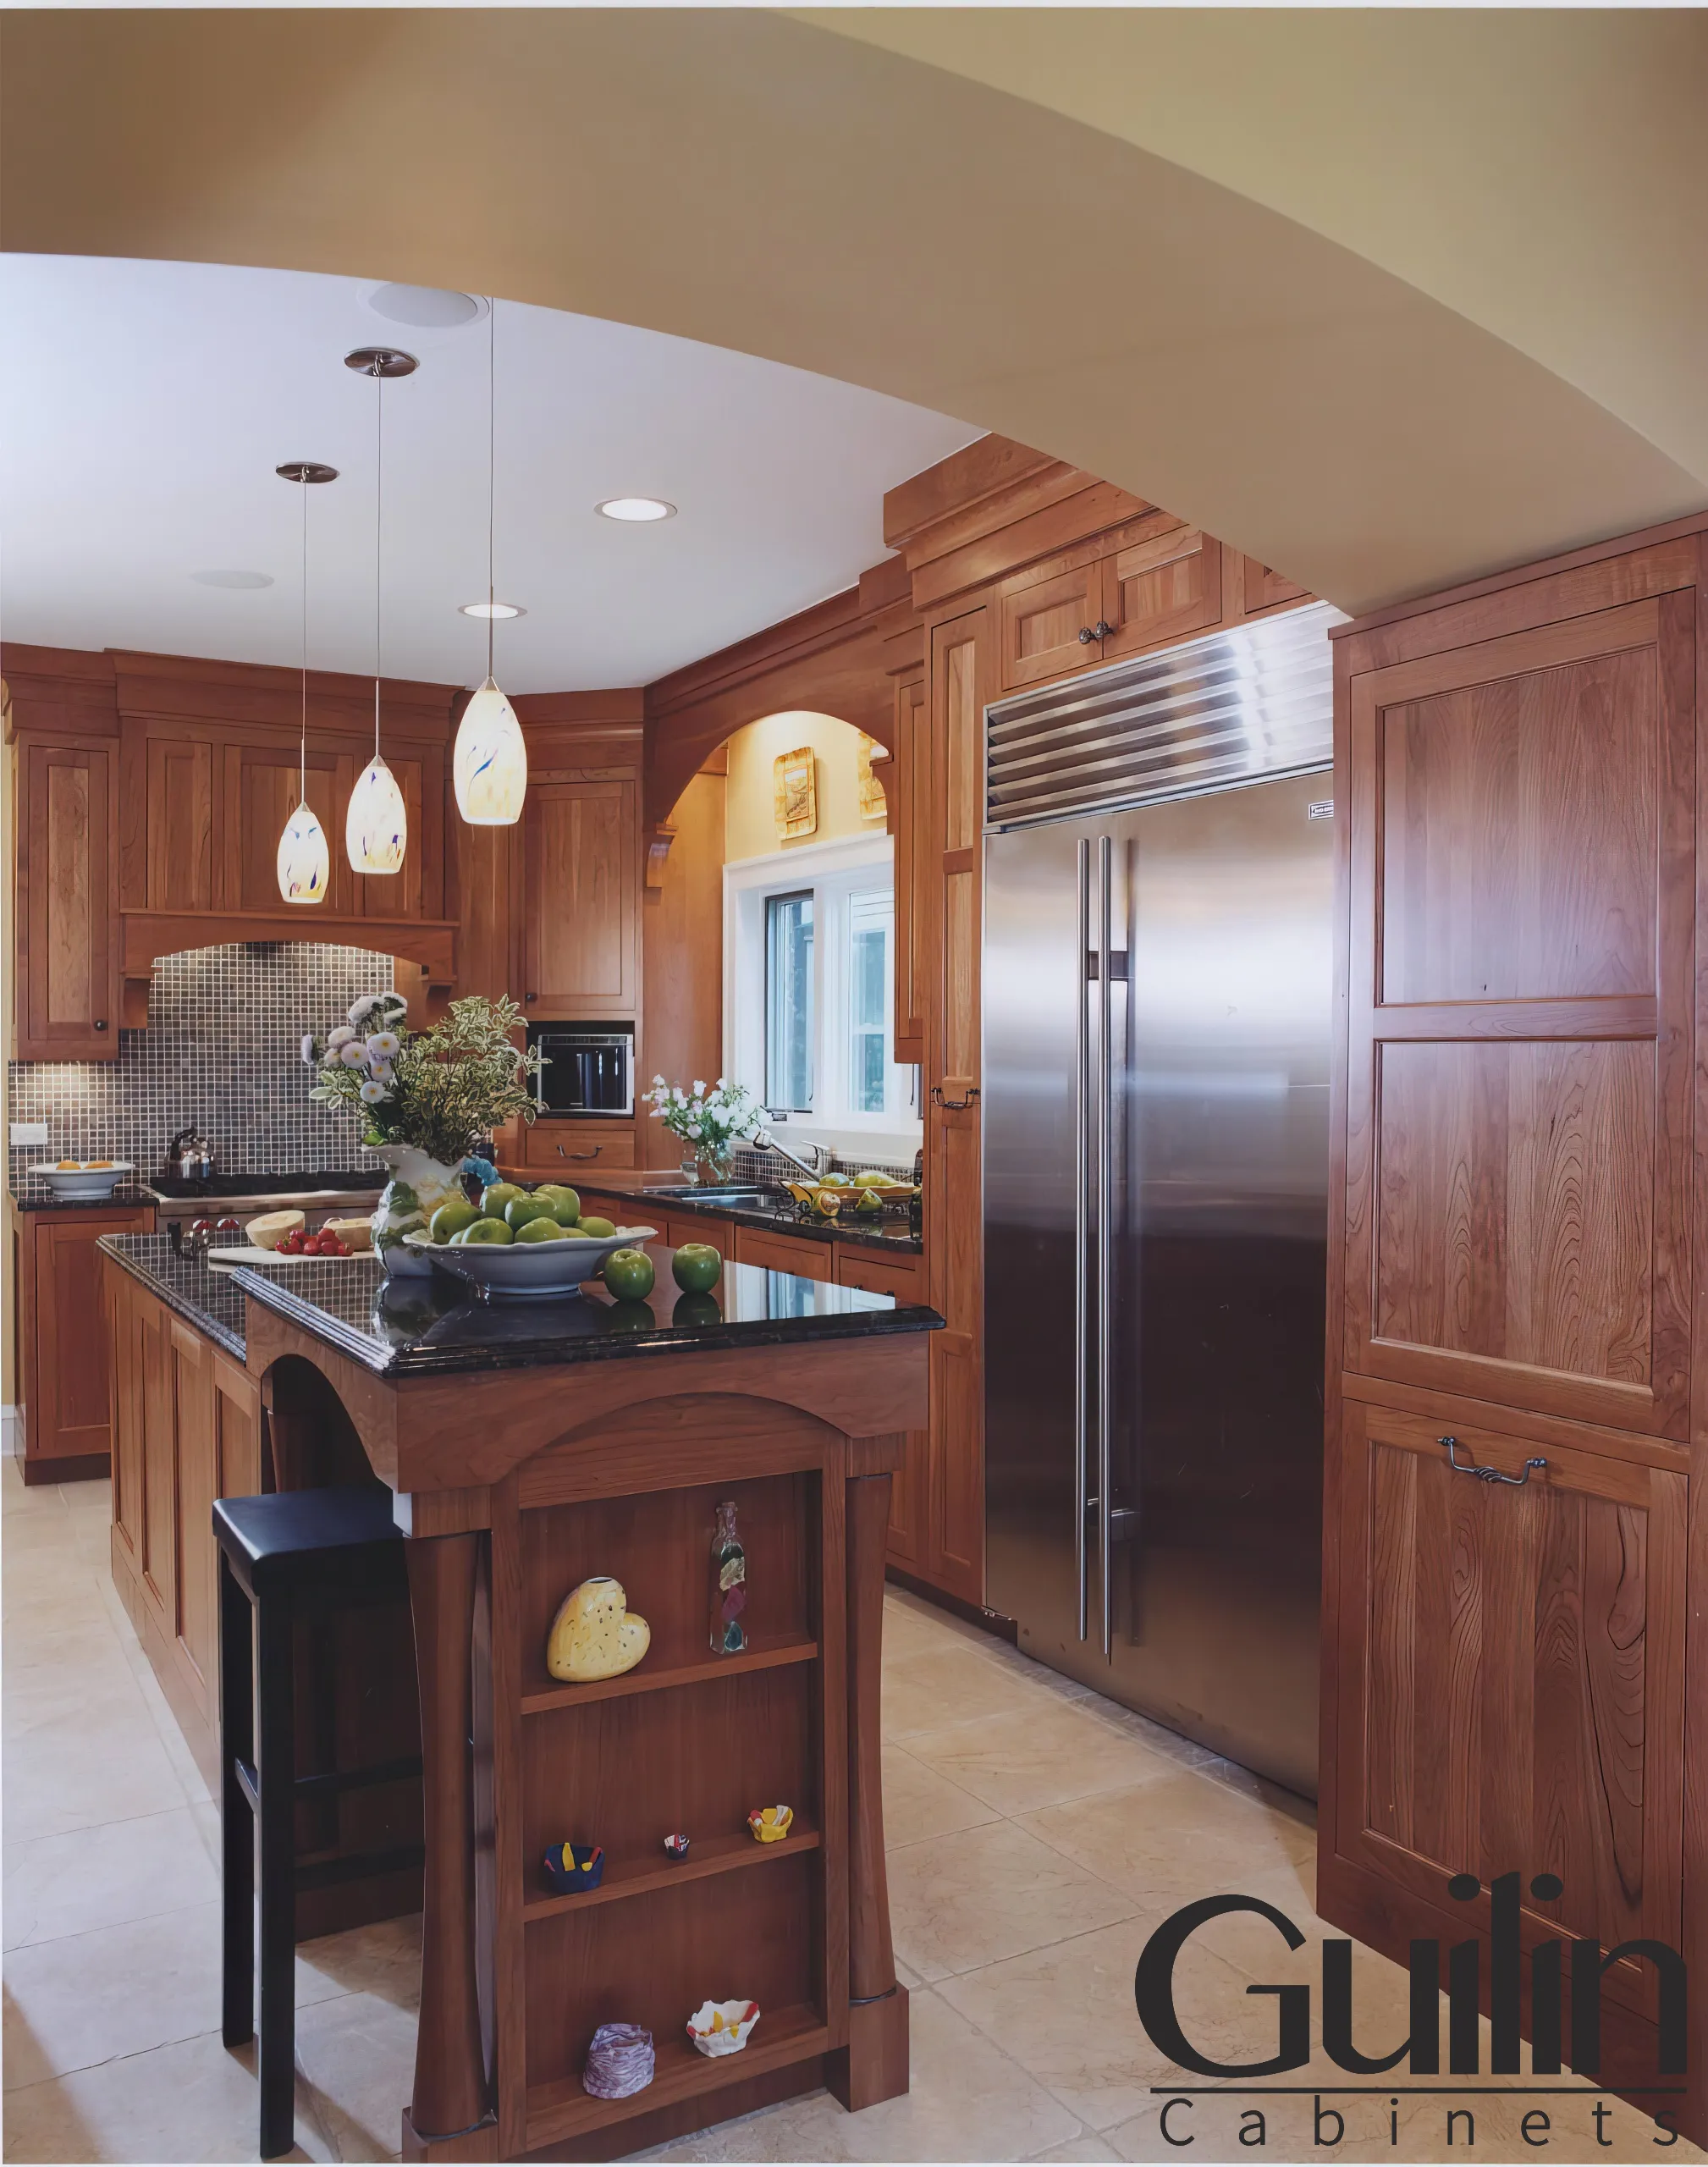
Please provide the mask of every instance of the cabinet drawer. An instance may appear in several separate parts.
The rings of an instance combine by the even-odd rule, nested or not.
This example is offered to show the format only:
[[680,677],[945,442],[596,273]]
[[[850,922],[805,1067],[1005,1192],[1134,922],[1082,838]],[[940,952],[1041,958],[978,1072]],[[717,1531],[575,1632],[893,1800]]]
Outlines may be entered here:
[[666,1219],[654,1217],[650,1221],[661,1227],[664,1239],[674,1249],[692,1242],[712,1244],[725,1259],[732,1256],[736,1230],[731,1221],[702,1214],[675,1213]]
[[531,1172],[561,1173],[574,1184],[576,1173],[591,1177],[599,1168],[631,1167],[636,1164],[636,1139],[631,1124],[599,1125],[543,1121],[525,1130],[522,1143],[522,1165]]
[[925,1278],[923,1258],[910,1256],[889,1257],[868,1249],[838,1244],[836,1250],[836,1277],[838,1284],[865,1291],[891,1295],[900,1303],[922,1303],[925,1299]]
[[834,1253],[832,1245],[736,1227],[734,1231],[736,1261],[829,1283],[833,1278]]

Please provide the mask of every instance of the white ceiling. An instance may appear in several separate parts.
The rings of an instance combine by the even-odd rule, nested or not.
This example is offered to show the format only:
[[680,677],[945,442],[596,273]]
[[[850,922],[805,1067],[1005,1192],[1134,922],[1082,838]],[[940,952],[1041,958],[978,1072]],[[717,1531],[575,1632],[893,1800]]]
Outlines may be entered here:
[[[273,471],[290,458],[327,461],[341,475],[310,495],[309,659],[316,668],[371,672],[374,656],[374,385],[342,365],[352,347],[393,344],[418,356],[419,371],[386,387],[383,669],[388,675],[472,685],[485,675],[485,627],[457,610],[486,594],[488,321],[446,330],[389,322],[369,304],[380,282],[243,268],[112,259],[12,256],[0,259],[0,634],[21,642],[91,648],[118,647],[285,664],[299,659],[299,490]],[[510,692],[641,685],[846,587],[882,556],[881,494],[980,433],[939,414],[821,376],[627,325],[499,301],[497,308],[497,593],[529,613],[496,629],[498,678]],[[677,517],[637,527],[598,516],[596,502],[637,493],[675,502]],[[271,586],[209,586],[195,574],[267,573]]]

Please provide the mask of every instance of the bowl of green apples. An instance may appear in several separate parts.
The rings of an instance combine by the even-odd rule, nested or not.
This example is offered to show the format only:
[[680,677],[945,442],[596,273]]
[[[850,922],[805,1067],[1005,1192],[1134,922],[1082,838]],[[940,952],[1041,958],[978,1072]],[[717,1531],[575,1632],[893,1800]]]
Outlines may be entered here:
[[427,1232],[405,1236],[405,1245],[467,1282],[486,1299],[561,1298],[578,1294],[582,1283],[597,1276],[606,1257],[616,1250],[656,1238],[657,1230],[649,1227],[620,1227],[596,1214],[583,1217],[578,1193],[565,1185],[548,1182],[532,1188],[504,1181],[487,1187],[478,1203],[455,1197],[435,1210]]

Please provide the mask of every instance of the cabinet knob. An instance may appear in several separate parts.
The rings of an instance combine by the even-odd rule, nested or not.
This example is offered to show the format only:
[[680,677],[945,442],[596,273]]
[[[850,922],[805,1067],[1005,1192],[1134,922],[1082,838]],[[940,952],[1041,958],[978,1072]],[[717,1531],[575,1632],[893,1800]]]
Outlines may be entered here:
[[1092,627],[1081,627],[1077,637],[1081,644],[1088,645],[1099,637],[1099,630]]
[[537,993],[531,991],[525,993],[524,999],[525,1004],[532,1004],[537,1001]]
[[97,1031],[105,1031],[108,1027],[107,1018],[98,1018],[94,1020],[94,1028]]

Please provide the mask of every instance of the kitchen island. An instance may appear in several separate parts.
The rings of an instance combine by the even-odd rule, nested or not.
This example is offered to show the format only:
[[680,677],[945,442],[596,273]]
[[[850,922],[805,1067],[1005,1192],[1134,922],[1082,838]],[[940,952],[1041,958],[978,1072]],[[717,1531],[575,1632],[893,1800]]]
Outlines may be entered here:
[[[651,1304],[614,1306],[598,1287],[566,1301],[471,1304],[449,1278],[386,1281],[366,1258],[240,1271],[245,1374],[259,1396],[262,1487],[378,1480],[389,1486],[407,1545],[421,1718],[426,1855],[421,2002],[415,2090],[403,2120],[405,2156],[443,2159],[612,2157],[824,2083],[852,2109],[906,2088],[908,2018],[890,1953],[879,1784],[878,1685],[888,1494],[906,1432],[923,1424],[930,1310],[862,1290],[732,1264],[714,1296],[678,1298],[664,1254]],[[545,1669],[546,1636],[564,1596],[595,1574],[615,1577],[652,1634],[643,1660],[620,1677],[564,1684]],[[626,2021],[651,2031],[658,2050],[653,2084],[622,2101],[589,2095],[580,2076],[594,2028]],[[748,1572],[745,1648],[714,1654],[709,1629],[716,1506],[733,1501]],[[705,2059],[687,2043],[686,2019],[703,2000],[751,1999],[765,2012],[741,2053]],[[546,1889],[541,1856],[565,1839],[604,1847],[603,1883],[579,1895]],[[780,1803],[795,1810],[787,1837],[761,1845],[747,1832],[749,1810]],[[133,1240],[109,1245],[118,1270],[139,1284],[149,1271]],[[158,1299],[194,1304],[181,1275]],[[676,1830],[691,1839],[680,1861],[662,1844]]]

